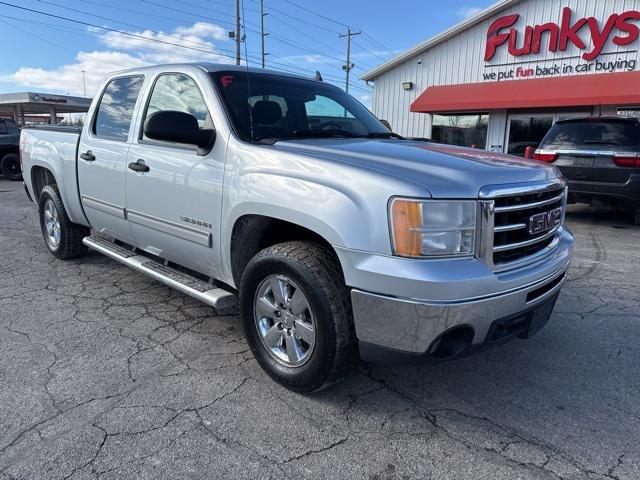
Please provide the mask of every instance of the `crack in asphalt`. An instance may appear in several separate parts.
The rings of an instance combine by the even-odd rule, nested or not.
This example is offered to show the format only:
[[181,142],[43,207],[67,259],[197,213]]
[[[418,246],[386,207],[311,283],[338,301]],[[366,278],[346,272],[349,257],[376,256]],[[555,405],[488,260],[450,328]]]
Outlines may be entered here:
[[[43,246],[34,209],[19,191],[7,191],[0,206],[0,329],[0,396],[8,392],[0,404],[0,478],[50,477],[70,479],[84,477],[149,478],[161,467],[171,479],[190,471],[192,476],[254,478],[347,477],[362,478],[457,478],[508,477],[516,471],[521,478],[604,478],[624,480],[624,472],[639,468],[634,452],[640,442],[640,415],[624,403],[638,395],[640,357],[634,339],[640,335],[638,312],[640,297],[624,286],[637,284],[640,256],[636,250],[621,258],[621,231],[610,232],[601,219],[567,215],[579,239],[576,261],[551,324],[534,339],[446,365],[415,368],[363,366],[333,389],[304,397],[282,389],[261,372],[243,338],[236,311],[218,312],[95,253],[66,263],[53,259]],[[603,317],[617,325],[607,344],[599,339]],[[211,441],[197,460],[190,456],[190,443]],[[496,389],[504,396],[505,415],[491,403]],[[517,375],[511,365],[532,365],[526,375]],[[583,338],[574,333],[587,325],[595,332]],[[538,425],[513,420],[538,416]],[[291,431],[291,438],[273,437],[279,431]],[[555,408],[575,397],[572,408]],[[532,400],[520,397],[521,390],[529,393]],[[635,226],[623,232],[635,235]],[[465,470],[468,463],[480,470]],[[568,372],[556,379],[561,368]],[[588,435],[598,431],[597,441]]]

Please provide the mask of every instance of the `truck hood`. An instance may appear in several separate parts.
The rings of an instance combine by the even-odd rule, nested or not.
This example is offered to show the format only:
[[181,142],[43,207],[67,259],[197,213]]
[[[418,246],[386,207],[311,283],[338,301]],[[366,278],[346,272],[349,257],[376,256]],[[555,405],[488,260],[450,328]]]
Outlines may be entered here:
[[477,198],[480,190],[483,186],[540,181],[561,177],[561,173],[556,167],[537,161],[522,159],[518,157],[475,149],[415,141],[394,140],[346,139],[278,141],[274,146],[277,151],[306,156],[340,164],[345,164],[406,180],[411,183],[426,188],[434,198]]

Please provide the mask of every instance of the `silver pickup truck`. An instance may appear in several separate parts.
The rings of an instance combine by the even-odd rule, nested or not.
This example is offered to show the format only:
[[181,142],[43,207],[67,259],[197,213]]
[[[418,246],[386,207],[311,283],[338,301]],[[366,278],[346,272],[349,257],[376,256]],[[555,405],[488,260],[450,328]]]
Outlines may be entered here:
[[46,247],[59,259],[74,258],[94,250],[219,309],[239,305],[247,341],[259,364],[279,383],[295,391],[310,392],[343,377],[359,358],[388,361],[396,358],[438,361],[459,357],[512,339],[530,337],[548,321],[571,260],[575,240],[563,224],[566,199],[566,182],[554,166],[483,151],[405,140],[385,128],[365,107],[337,87],[301,77],[228,65],[192,64],[151,67],[115,73],[104,82],[88,113],[86,124],[81,131],[57,128],[24,129],[20,142],[27,193],[37,203]]

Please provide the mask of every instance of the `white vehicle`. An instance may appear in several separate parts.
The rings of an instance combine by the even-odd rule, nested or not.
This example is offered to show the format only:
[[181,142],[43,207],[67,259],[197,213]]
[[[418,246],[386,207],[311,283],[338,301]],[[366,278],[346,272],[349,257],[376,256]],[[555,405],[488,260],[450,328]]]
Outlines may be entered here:
[[571,259],[574,239],[563,225],[566,185],[555,166],[482,151],[405,140],[390,132],[360,103],[336,87],[318,81],[272,72],[216,64],[158,66],[117,73],[107,79],[93,102],[82,131],[56,128],[24,129],[21,144],[26,189],[38,205],[45,244],[54,255],[64,260],[84,254],[89,247],[219,309],[238,302],[248,342],[259,364],[277,381],[296,391],[312,391],[343,376],[358,358],[374,359],[398,355],[435,361],[453,358],[516,338],[528,338],[548,321]]

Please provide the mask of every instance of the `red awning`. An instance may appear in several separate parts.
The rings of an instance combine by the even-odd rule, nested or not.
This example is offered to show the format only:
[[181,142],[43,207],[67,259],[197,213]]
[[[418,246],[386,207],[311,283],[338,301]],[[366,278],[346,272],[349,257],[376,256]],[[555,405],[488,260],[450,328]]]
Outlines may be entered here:
[[623,105],[640,104],[640,72],[624,72],[620,73],[599,74],[494,82],[429,87],[411,104],[411,112],[436,113],[473,111],[475,112],[498,109],[592,106],[596,105]]

